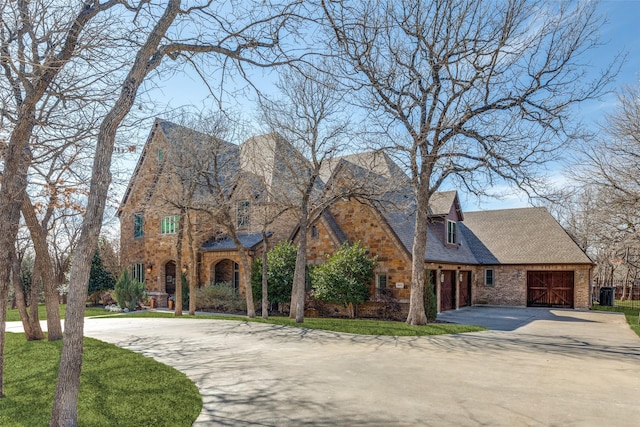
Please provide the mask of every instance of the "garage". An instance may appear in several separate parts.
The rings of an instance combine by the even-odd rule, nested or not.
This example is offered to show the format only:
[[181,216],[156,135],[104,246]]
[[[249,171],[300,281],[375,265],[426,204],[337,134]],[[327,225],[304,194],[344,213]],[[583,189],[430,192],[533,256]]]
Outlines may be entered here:
[[574,271],[529,271],[527,274],[527,306],[534,307],[574,308]]

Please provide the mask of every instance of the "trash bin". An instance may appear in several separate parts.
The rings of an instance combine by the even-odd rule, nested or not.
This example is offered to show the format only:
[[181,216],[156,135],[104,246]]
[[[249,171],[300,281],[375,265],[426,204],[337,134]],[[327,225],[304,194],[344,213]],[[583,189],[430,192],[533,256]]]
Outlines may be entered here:
[[600,288],[599,302],[601,306],[613,306],[614,304],[614,288],[609,286],[605,286]]

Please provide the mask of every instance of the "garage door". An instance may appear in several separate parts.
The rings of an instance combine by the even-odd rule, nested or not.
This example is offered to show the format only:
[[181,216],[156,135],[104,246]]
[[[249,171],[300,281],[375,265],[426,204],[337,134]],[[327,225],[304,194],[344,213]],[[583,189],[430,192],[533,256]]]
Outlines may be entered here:
[[527,305],[533,307],[546,307],[573,308],[574,290],[574,271],[529,271],[527,274]]

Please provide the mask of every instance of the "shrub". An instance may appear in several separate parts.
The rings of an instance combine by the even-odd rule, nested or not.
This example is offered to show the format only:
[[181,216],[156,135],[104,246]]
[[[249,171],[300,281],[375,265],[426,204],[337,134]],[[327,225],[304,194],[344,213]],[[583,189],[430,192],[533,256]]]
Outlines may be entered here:
[[369,296],[370,286],[376,259],[367,257],[367,250],[357,242],[353,245],[343,244],[337,252],[328,258],[325,264],[319,265],[310,271],[311,281],[313,287],[314,297],[322,301],[338,303],[349,309],[349,316],[354,317],[354,305],[362,303],[367,300]]
[[398,300],[394,295],[392,289],[377,289],[375,296],[372,297],[371,300],[380,304],[381,308],[378,310],[378,314],[382,319],[389,320],[395,320],[399,318],[401,312],[401,308],[400,304]]
[[113,292],[113,296],[121,308],[126,308],[134,311],[138,304],[138,300],[142,298],[145,290],[144,283],[141,283],[130,277],[128,269],[125,269],[116,284]]
[[[285,241],[281,241],[274,246],[267,254],[267,265],[268,299],[270,303],[281,303],[290,301],[295,267],[297,248],[291,242]],[[251,281],[254,298],[259,301],[262,297],[262,260],[259,258],[253,262],[252,269]]]
[[437,303],[435,290],[434,281],[433,271],[429,270],[425,270],[425,286],[423,292],[423,296],[425,312],[428,322],[432,322],[436,320],[437,314]]
[[212,284],[208,286],[196,289],[196,309],[201,310],[206,310],[222,312],[241,312],[246,310],[246,301],[234,288],[230,283],[223,282]]

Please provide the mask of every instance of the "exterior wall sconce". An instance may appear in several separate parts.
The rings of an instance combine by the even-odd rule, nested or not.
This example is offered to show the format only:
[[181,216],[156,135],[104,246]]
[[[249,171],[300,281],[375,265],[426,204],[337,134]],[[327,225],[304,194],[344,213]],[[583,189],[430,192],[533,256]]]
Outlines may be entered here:
[[459,282],[462,283],[463,281],[463,276],[460,272],[459,274]]
[[445,274],[442,272],[440,276],[440,279],[441,283],[445,281]]
[[153,268],[153,264],[149,263],[151,264],[148,264],[146,268],[146,272],[147,274],[151,274]]
[[188,269],[188,265],[187,264],[183,264],[182,269],[182,273],[187,273]]

